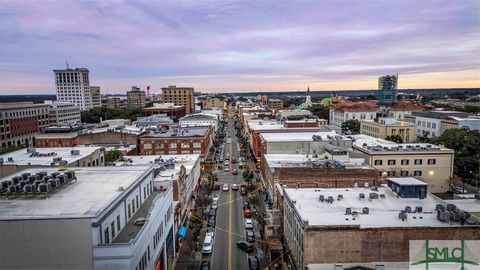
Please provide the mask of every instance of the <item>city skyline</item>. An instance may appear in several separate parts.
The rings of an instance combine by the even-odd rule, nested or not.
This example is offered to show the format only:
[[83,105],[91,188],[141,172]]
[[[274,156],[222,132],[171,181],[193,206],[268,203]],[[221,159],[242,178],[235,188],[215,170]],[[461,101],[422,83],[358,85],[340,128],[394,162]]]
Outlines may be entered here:
[[169,85],[190,86],[201,92],[278,91],[302,90],[308,87],[318,90],[363,89],[378,89],[378,77],[388,74],[399,74],[398,88],[433,88],[480,87],[480,8],[477,1],[448,2],[418,1],[371,1],[367,2],[349,1],[243,2],[190,1],[153,3],[149,2],[56,2],[52,1],[28,2],[0,1],[0,93],[5,94],[55,94],[55,82],[52,70],[65,68],[66,60],[71,68],[84,67],[90,70],[90,84],[102,86],[102,94],[125,94],[134,84],[144,89],[150,84],[152,94]]

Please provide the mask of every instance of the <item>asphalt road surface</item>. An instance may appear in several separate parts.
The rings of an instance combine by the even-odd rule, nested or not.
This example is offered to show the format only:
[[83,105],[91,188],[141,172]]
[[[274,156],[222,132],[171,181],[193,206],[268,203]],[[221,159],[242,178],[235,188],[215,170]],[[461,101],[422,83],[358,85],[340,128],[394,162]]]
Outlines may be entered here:
[[[238,175],[232,175],[233,169],[238,169],[238,163],[231,163],[230,172],[218,172],[219,183],[222,188],[223,184],[229,184],[229,191],[217,191],[220,195],[219,199],[214,240],[214,247],[212,255],[204,255],[202,259],[207,259],[211,258],[211,265],[213,270],[225,270],[248,269],[247,253],[236,247],[236,241],[245,240],[245,234],[242,203],[242,197],[239,190],[235,191],[231,190],[231,185],[235,183],[239,185],[244,182],[241,175],[242,171],[240,169]],[[227,138],[229,133],[231,137],[231,144],[226,145],[226,152],[229,153],[231,158],[236,158],[238,162],[237,140],[234,133],[233,121],[229,120],[227,131]]]

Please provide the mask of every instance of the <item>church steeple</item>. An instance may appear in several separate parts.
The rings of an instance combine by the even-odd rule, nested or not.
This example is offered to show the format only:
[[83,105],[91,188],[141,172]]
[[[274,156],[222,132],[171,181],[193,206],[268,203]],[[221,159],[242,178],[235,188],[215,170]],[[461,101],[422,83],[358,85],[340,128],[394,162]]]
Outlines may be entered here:
[[310,90],[308,85],[307,91],[307,95],[311,94],[310,93]]

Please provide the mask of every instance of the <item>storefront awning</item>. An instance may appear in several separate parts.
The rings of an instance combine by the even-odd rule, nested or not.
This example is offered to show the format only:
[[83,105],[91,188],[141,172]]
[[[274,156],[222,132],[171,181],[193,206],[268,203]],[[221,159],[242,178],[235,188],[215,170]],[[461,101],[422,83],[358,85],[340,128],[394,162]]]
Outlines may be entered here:
[[179,228],[178,235],[179,237],[184,238],[185,238],[187,232],[187,228],[186,226],[182,226]]

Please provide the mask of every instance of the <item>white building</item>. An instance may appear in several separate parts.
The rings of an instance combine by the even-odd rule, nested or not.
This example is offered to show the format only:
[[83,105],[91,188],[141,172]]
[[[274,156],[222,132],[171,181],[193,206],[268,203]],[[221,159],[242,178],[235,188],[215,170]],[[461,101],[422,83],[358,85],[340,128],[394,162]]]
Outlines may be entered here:
[[25,169],[34,168],[42,168],[63,167],[67,166],[72,167],[86,167],[103,166],[105,165],[104,148],[99,146],[78,146],[74,147],[64,147],[42,148],[32,148],[22,149],[4,154],[0,156],[0,177],[9,175]]
[[330,124],[336,126],[341,127],[344,122],[350,120],[372,120],[376,117],[377,111],[373,103],[365,102],[361,102],[349,103],[343,102],[338,104],[334,106],[336,107],[331,107],[329,111],[330,115],[329,118]]
[[69,102],[55,101],[49,105],[49,119],[50,125],[55,125],[59,126],[64,125],[68,125],[81,122],[80,110],[79,106]]
[[195,114],[187,115],[179,119],[179,125],[183,127],[196,126],[213,126],[215,131],[218,126],[219,120],[219,119],[218,115],[212,114],[203,113],[199,113]]
[[[54,169],[31,169],[20,172],[13,177],[0,179],[1,187],[7,186],[10,193],[2,193],[2,197],[8,195],[8,200],[0,199],[0,230],[2,234],[0,241],[0,269],[154,269],[158,267],[166,269],[168,259],[173,260],[175,255],[173,240],[173,187],[165,185],[160,191],[154,188],[154,168],[148,167],[110,167],[96,168],[88,167],[65,171]],[[40,179],[49,179],[48,184],[44,183]],[[16,182],[24,186],[18,190]]]
[[92,96],[90,91],[89,70],[85,68],[80,68],[72,69],[68,68],[63,70],[53,70],[55,77],[56,90],[57,96],[57,100],[65,101],[73,103],[80,107],[80,110],[87,110],[93,108],[92,100]]
[[185,222],[187,217],[187,210],[192,208],[194,203],[194,194],[200,189],[200,155],[196,154],[190,154],[188,155],[162,155],[126,156],[116,163],[117,166],[155,166],[157,175],[154,180],[154,185],[159,188],[166,184],[171,183],[174,187],[174,195],[173,209],[175,209],[174,226],[176,233]]
[[270,154],[301,154],[305,155],[312,154],[323,155],[325,152],[325,146],[329,144],[332,145],[345,148],[351,148],[352,140],[343,136],[339,135],[334,131],[327,132],[316,132],[282,133],[261,133],[260,137],[262,152],[263,155]]

